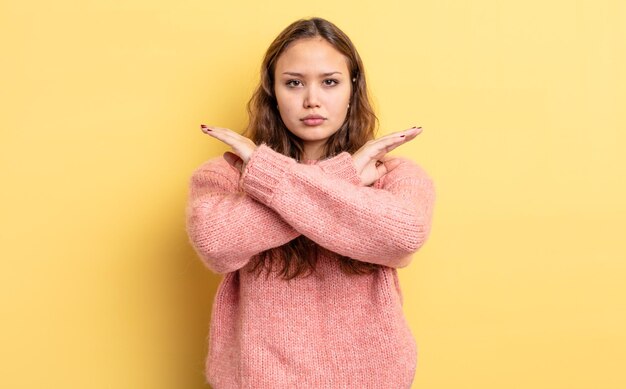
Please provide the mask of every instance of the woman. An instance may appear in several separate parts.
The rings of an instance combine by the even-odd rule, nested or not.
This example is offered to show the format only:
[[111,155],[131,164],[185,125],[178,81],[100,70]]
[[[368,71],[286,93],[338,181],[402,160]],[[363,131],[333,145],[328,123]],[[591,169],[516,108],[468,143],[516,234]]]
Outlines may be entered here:
[[245,136],[225,128],[201,125],[204,133],[230,146],[234,150],[204,163],[191,175],[186,227],[193,247],[210,271],[225,275],[214,298],[205,378],[215,388],[410,388],[417,364],[417,347],[402,311],[402,297],[396,269],[407,265],[429,235],[434,201],[434,184],[426,172],[409,159],[385,155],[391,150],[415,138],[422,130],[415,127],[373,140],[376,120],[369,103],[363,64],[350,39],[332,23],[320,18],[296,21],[281,32],[267,50],[262,66],[260,83],[248,105],[250,120]]

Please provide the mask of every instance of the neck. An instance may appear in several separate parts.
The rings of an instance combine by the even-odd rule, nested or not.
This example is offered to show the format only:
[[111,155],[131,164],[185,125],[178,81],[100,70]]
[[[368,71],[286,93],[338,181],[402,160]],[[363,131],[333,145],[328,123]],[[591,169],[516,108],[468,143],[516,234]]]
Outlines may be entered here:
[[304,151],[303,160],[319,160],[323,151],[323,149],[324,143],[320,142],[314,144],[308,143],[304,145]]

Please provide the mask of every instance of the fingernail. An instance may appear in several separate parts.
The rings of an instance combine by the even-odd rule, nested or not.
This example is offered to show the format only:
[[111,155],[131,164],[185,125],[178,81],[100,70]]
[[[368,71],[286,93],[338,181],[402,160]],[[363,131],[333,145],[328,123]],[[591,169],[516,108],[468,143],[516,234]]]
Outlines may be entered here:
[[400,137],[405,137],[405,135],[401,135]]
[[203,124],[201,124],[202,129],[203,128],[206,128],[207,126]]

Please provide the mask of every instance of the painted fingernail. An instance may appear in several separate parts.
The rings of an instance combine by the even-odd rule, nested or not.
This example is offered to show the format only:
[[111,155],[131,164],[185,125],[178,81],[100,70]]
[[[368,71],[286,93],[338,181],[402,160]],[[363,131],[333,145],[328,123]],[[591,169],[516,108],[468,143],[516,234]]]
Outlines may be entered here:
[[405,135],[401,135],[400,137],[405,137]]

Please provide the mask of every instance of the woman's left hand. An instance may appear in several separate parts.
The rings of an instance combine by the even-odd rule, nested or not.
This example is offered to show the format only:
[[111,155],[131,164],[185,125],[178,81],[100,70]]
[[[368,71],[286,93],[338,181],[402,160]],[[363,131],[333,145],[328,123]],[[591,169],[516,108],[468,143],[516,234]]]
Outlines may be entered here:
[[257,147],[253,141],[227,128],[203,125],[202,123],[201,128],[202,132],[215,138],[227,144],[233,149],[234,153],[228,152],[224,152],[224,157],[228,163],[235,167],[242,173],[252,153]]
[[422,132],[421,127],[413,127],[407,130],[395,132],[377,139],[368,141],[358,150],[352,156],[354,165],[361,181],[363,185],[369,186],[398,164],[392,161],[388,167],[381,159],[389,152],[401,145],[413,139]]

